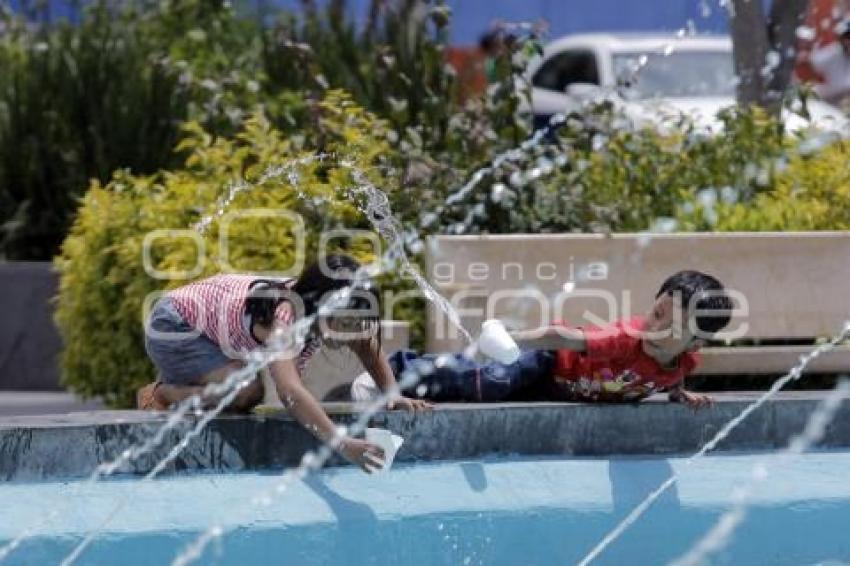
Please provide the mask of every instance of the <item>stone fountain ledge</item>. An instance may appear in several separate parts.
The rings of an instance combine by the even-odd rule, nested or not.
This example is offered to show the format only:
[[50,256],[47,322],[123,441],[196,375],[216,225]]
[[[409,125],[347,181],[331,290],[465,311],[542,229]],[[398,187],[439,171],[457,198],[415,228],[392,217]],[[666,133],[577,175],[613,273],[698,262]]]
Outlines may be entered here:
[[[370,425],[391,429],[407,440],[395,459],[404,462],[469,459],[506,455],[562,455],[584,457],[642,454],[668,455],[693,453],[758,396],[758,392],[718,393],[715,407],[695,414],[686,407],[666,402],[666,396],[656,396],[639,405],[610,405],[554,403],[442,404],[432,413],[381,412],[372,417]],[[55,415],[0,418],[0,480],[38,480],[87,476],[99,464],[114,459],[130,446],[144,442],[166,421],[168,414],[137,411],[98,411]],[[166,470],[171,472],[184,470],[225,472],[277,469],[297,464],[306,450],[317,447],[312,437],[285,413],[260,408],[259,414],[221,417],[212,421]],[[768,450],[784,447],[801,429],[826,392],[783,392],[749,417],[717,448],[721,451]],[[819,446],[823,448],[850,448],[850,403],[843,404]],[[181,438],[176,430],[169,433],[163,446],[120,469],[125,473],[142,474],[150,470]],[[349,403],[324,404],[336,422],[349,423],[356,418]],[[335,456],[328,465],[339,465],[343,462]],[[183,431],[195,421],[187,418]]]

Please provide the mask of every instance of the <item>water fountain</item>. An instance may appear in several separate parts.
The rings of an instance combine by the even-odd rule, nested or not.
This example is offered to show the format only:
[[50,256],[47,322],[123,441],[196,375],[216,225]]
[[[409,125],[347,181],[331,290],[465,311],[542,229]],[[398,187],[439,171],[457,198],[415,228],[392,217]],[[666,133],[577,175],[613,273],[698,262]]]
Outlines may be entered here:
[[[255,372],[269,362],[266,357],[255,360],[244,370],[231,375],[225,383],[208,386],[206,393],[224,396],[216,407],[208,411],[201,410],[199,397],[184,402],[150,438],[125,450],[117,459],[100,465],[88,479],[92,482],[117,472],[126,464],[160,446],[169,431],[185,424],[184,418],[190,414],[199,417],[195,425],[141,481],[149,480],[158,475],[253,377]],[[389,209],[386,195],[368,181],[362,172],[352,169],[355,186],[350,193],[366,199],[361,209],[376,229],[391,245],[383,260],[393,265],[400,264],[402,270],[410,274],[425,296],[439,306],[460,329],[469,342],[473,341],[449,303],[435,291],[411,264],[405,253],[401,227]],[[809,363],[850,336],[850,324],[837,337],[808,354],[767,392],[723,428],[687,462],[693,462],[712,450],[739,424],[791,381],[798,379]],[[321,467],[331,455],[336,444],[346,434],[358,434],[367,424],[369,419],[388,399],[389,393],[372,404],[350,428],[340,430],[331,442],[324,444],[315,452],[306,454],[298,467],[286,471],[272,495],[283,493],[292,482]],[[551,131],[564,124],[565,117],[557,115],[544,130],[539,130],[519,147],[497,156],[490,165],[475,172],[468,181],[446,200],[446,206],[457,204],[476,189],[487,176],[505,163],[527,154],[541,143]],[[673,475],[632,511],[627,518],[602,540],[580,563],[587,564],[596,558],[643,514],[661,494],[677,481],[678,476]],[[240,192],[254,188],[271,179],[284,175],[296,175],[297,167],[316,159],[328,159],[326,154],[267,169],[255,183],[238,182],[231,185],[218,210],[222,214]],[[817,440],[818,434],[830,417],[846,388],[843,384],[824,406],[812,417],[801,442],[794,443],[787,451],[801,451]],[[227,533],[225,528],[215,524],[188,546],[175,559],[174,564],[187,564],[201,557],[206,545]],[[720,544],[713,531],[702,546],[693,551],[703,554],[683,558],[683,563],[694,563]],[[97,530],[90,533],[66,558],[63,564],[71,564],[77,559],[97,534]],[[726,518],[717,529],[725,538],[741,519],[741,513]],[[29,531],[0,550],[0,560],[6,558],[20,543],[22,539],[33,534]],[[128,502],[124,498],[102,522],[101,528]],[[197,224],[197,229],[203,232],[214,218],[210,215]],[[417,375],[404,376],[403,386],[416,381]],[[264,505],[271,504],[271,497],[265,496],[257,500]],[[305,332],[310,323],[304,321],[305,326],[293,331]],[[673,53],[671,47],[664,50],[664,54]]]
[[[819,346],[806,355],[801,357],[800,362],[785,375],[773,383],[769,390],[748,406],[737,416],[731,420],[722,428],[697,452],[685,461],[689,466],[712,450],[723,440],[742,422],[751,414],[774,396],[788,383],[799,378],[810,363],[819,356],[830,351],[850,337],[850,322],[848,322],[842,331],[831,340]],[[653,491],[641,502],[578,563],[582,566],[587,565],[595,559],[641,517],[662,494],[677,482],[679,476],[675,473]]]
[[[689,552],[672,563],[672,566],[697,566],[704,563],[706,559],[725,547],[735,530],[745,518],[750,494],[757,483],[765,480],[768,476],[766,464],[760,463],[753,467],[750,484],[736,489],[734,495],[736,501],[735,506],[720,517],[710,531],[692,547]],[[803,431],[793,439],[787,448],[780,453],[781,459],[773,464],[781,464],[789,457],[802,454],[822,439],[827,427],[834,417],[845,398],[850,391],[850,382],[846,378],[841,380],[810,416]]]
[[[176,411],[151,439],[139,446],[125,450],[118,459],[98,467],[90,481],[114,472],[130,459],[146,453],[160,444],[166,432],[176,426],[191,409],[200,417],[195,425],[141,481],[152,480],[188,446],[190,441],[235,398],[239,391],[250,383],[258,372],[271,362],[278,347],[272,346],[268,352],[261,353],[244,368],[230,375],[223,383],[207,385],[204,394],[223,395],[215,407],[205,412],[199,410],[200,396],[193,396],[181,403]],[[382,259],[385,266],[400,263],[403,271],[412,276],[424,295],[440,307],[471,343],[473,337],[462,327],[458,316],[452,307],[421,275],[406,256],[400,228],[390,208],[386,194],[369,182],[364,174],[343,161],[343,165],[352,169],[352,176],[356,184],[353,194],[365,197],[365,202],[360,203],[362,211],[390,245]],[[240,182],[232,184],[215,214],[204,217],[196,227],[204,231],[215,217],[221,216],[239,192],[255,189],[271,179],[287,174],[292,182],[297,186],[297,167],[314,160],[310,158],[304,158],[268,168],[255,183]],[[346,430],[338,430],[336,436],[328,443],[324,443],[318,453],[305,455],[305,461],[290,475],[285,477],[300,478],[310,470],[319,469],[331,455],[346,434]],[[99,533],[130,500],[130,494],[113,508],[98,527],[87,535],[62,562],[63,566],[73,564]],[[291,330],[274,335],[271,342],[279,344],[292,333],[297,344],[303,344],[307,333],[316,316],[299,319]],[[396,394],[397,389],[384,394],[363,413],[351,430],[350,434],[360,434],[368,423],[368,419]],[[345,304],[352,288],[346,288],[334,294],[319,309],[319,315],[326,315]],[[360,285],[371,275],[367,266],[359,269],[353,278],[353,287]],[[0,559],[16,548],[24,537],[32,535],[28,532],[0,550]],[[422,376],[416,374],[405,377],[402,387],[415,385]],[[211,538],[219,529],[211,529],[200,540]],[[321,159],[328,158],[323,153]]]

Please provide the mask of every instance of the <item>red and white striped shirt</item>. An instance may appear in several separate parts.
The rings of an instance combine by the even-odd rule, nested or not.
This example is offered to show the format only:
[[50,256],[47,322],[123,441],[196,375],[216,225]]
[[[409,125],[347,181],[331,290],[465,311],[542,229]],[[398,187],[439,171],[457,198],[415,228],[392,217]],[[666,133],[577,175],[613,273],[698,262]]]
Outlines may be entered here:
[[[171,291],[168,294],[181,317],[193,328],[203,333],[222,348],[225,353],[233,357],[238,357],[263,346],[255,340],[250,331],[250,321],[245,312],[246,300],[250,293],[252,283],[262,278],[252,275],[230,274],[221,274],[197,281]],[[287,327],[293,324],[295,318],[292,304],[284,300],[275,311],[275,321],[280,326]],[[319,349],[320,343],[315,340],[308,340],[297,357],[296,364],[299,370],[303,370],[311,356]],[[295,279],[288,279],[283,281],[288,288]]]

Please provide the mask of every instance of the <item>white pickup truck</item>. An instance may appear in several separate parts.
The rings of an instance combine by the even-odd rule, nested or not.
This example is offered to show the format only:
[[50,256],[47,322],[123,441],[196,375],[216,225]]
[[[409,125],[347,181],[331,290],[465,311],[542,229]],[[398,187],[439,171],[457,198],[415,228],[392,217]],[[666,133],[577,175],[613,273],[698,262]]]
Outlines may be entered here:
[[[734,73],[731,38],[723,36],[715,36],[632,33],[594,33],[568,36],[552,42],[544,49],[543,55],[530,63],[525,78],[532,86],[532,109],[538,125],[553,115],[579,110],[586,101],[603,99],[610,100],[637,126],[653,126],[660,127],[683,114],[691,118],[698,128],[713,132],[723,130],[717,114],[721,109],[734,105],[737,79]],[[794,112],[784,111],[783,118],[789,131],[797,131],[811,126],[848,135],[850,131],[850,120],[838,109],[822,101],[810,100],[808,106],[811,122]]]

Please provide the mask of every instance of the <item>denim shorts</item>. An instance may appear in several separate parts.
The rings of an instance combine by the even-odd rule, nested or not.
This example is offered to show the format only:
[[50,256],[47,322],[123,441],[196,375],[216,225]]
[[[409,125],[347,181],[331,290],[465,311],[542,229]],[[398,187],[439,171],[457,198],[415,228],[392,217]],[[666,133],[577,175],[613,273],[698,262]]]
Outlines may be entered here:
[[175,307],[171,298],[166,296],[159,300],[151,312],[145,328],[145,348],[149,357],[157,368],[160,382],[173,385],[201,385],[200,379],[203,375],[227,365],[234,361],[225,354],[219,346],[204,334],[196,330],[184,320]]

